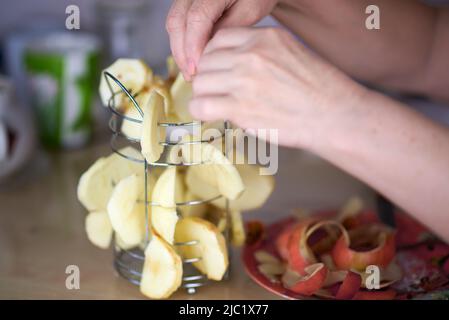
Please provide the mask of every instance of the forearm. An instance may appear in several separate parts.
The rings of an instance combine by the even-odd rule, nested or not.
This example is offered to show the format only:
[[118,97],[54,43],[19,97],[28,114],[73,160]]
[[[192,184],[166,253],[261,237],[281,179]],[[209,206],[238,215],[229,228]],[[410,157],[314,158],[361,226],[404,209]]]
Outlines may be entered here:
[[405,106],[377,93],[369,92],[363,100],[353,105],[344,106],[335,120],[327,123],[327,139],[320,139],[320,143],[311,146],[311,150],[372,186],[419,220],[431,228],[445,240],[449,242],[449,130],[429,120]]
[[[403,0],[378,0],[374,1],[362,0],[281,0],[273,13],[276,18],[304,40],[310,46],[328,60],[353,77],[387,88],[422,94],[433,94],[429,84],[425,83],[428,74],[429,60],[433,54],[439,19],[448,19],[438,9],[427,6],[417,1]],[[381,26],[381,30],[367,30],[365,26],[365,20],[368,16],[365,12],[366,7],[371,4],[379,5]],[[443,58],[435,62],[440,63],[440,69],[448,65]],[[446,36],[440,35],[438,41],[442,42],[447,36],[446,32]]]

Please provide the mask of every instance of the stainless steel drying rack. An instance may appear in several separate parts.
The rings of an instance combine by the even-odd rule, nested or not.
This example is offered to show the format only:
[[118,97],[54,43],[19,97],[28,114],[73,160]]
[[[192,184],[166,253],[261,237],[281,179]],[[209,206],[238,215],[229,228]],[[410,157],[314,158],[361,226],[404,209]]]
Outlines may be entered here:
[[[145,257],[144,254],[144,249],[151,239],[151,225],[149,217],[149,207],[158,205],[148,199],[148,182],[154,168],[174,166],[184,167],[204,164],[201,162],[193,162],[187,163],[182,161],[178,163],[160,162],[148,163],[144,157],[138,158],[122,153],[117,145],[119,139],[123,139],[127,144],[139,144],[141,140],[134,137],[130,137],[121,132],[121,123],[124,121],[130,121],[140,125],[143,120],[144,112],[135,99],[139,93],[138,92],[134,95],[113,75],[106,71],[102,73],[106,80],[111,93],[111,97],[108,103],[108,107],[112,114],[109,123],[109,127],[112,132],[110,144],[113,151],[120,156],[128,160],[142,164],[144,173],[144,193],[146,234],[143,248],[139,246],[126,250],[119,247],[114,236],[114,266],[119,275],[135,285],[139,285],[142,273],[142,269]],[[208,283],[206,276],[198,271],[192,264],[202,259],[202,256],[189,259],[183,259],[183,276],[182,287],[186,289],[187,293],[194,294],[198,288],[203,286]],[[123,114],[115,105],[116,95],[125,95],[132,103],[140,115],[141,119],[132,118]],[[206,200],[190,200],[176,203],[177,213],[180,206],[191,206],[209,203],[222,197],[222,195],[218,195]],[[203,140],[183,142],[175,141],[159,141],[160,144],[168,147],[179,146],[183,144],[194,144],[211,143],[210,139]],[[185,123],[174,123],[168,122],[157,124],[162,127],[187,127],[202,126],[201,122],[193,121]],[[230,225],[229,216],[229,202],[226,198],[226,227],[223,233],[225,237],[229,254],[229,229]],[[194,246],[199,244],[197,240],[173,244],[175,247],[186,246]],[[225,139],[225,130],[229,128],[229,123],[224,121],[222,136],[212,137],[212,140],[217,139]],[[110,81],[112,80],[121,90],[115,92]],[[229,274],[229,266],[224,278],[228,278]],[[227,155],[227,146],[224,150],[225,157]]]

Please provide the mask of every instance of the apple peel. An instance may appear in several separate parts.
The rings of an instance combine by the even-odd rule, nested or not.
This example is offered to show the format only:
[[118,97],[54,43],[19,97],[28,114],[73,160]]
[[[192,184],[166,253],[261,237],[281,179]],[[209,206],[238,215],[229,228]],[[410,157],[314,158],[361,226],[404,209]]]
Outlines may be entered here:
[[314,294],[323,287],[323,285],[325,282],[328,274],[328,270],[323,263],[317,263],[308,266],[304,269],[305,275],[303,276],[299,274],[293,270],[289,269],[285,272],[282,278],[282,282],[285,287],[294,292],[306,296],[310,296]]
[[[365,225],[349,231],[342,229],[343,233],[337,241],[334,246],[331,253],[334,262],[337,268],[345,270],[354,269],[360,271],[365,271],[366,267],[370,265],[375,265],[381,267],[387,267],[393,259],[395,254],[395,236],[393,232],[385,226],[377,225]],[[366,240],[371,241],[374,239],[375,243],[369,243],[372,247],[367,250],[356,249],[352,246],[357,243],[362,247],[366,245]]]

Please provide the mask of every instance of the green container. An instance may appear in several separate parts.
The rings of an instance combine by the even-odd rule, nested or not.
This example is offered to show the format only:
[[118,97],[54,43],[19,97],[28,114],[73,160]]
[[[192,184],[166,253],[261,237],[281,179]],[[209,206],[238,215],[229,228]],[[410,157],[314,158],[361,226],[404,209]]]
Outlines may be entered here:
[[73,32],[52,33],[35,39],[27,45],[24,56],[24,64],[26,70],[31,103],[36,113],[38,129],[41,140],[44,145],[51,148],[76,148],[85,145],[88,141],[92,132],[92,102],[97,84],[99,48],[96,38],[91,35]]

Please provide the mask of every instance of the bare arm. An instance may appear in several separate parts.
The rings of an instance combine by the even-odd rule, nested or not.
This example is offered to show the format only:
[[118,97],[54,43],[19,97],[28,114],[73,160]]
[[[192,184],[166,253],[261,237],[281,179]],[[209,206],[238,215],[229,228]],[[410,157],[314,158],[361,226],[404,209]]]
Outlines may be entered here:
[[366,96],[355,105],[344,107],[342,116],[329,123],[329,134],[318,143],[311,145],[311,150],[367,183],[385,195],[406,211],[431,228],[445,240],[449,241],[449,152],[449,129],[431,121],[407,107],[387,97],[368,90]]
[[[434,8],[413,0],[333,0],[330,4],[329,0],[280,0],[273,13],[278,20],[306,41],[306,43],[329,61],[353,77],[390,89],[427,95],[433,98],[449,101],[449,33],[449,9]],[[368,16],[365,12],[366,7],[371,4],[379,5],[380,11],[381,30],[366,30],[365,20]]]

